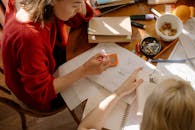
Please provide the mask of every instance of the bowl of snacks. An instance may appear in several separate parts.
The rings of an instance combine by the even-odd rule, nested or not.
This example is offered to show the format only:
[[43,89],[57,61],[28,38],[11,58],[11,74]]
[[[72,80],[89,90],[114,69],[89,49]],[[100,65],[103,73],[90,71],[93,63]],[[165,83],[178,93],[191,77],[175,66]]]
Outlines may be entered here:
[[165,14],[161,16],[157,19],[155,26],[156,33],[162,38],[162,40],[169,42],[174,40],[178,38],[181,33],[183,28],[183,24],[181,20],[176,16],[171,14]]
[[161,49],[161,44],[156,38],[152,37],[147,37],[143,39],[140,43],[140,49],[143,54],[147,56],[152,57],[159,53]]

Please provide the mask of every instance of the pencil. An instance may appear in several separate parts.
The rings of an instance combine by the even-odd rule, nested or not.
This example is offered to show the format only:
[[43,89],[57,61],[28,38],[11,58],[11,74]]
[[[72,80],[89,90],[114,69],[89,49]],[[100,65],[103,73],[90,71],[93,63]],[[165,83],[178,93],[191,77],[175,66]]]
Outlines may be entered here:
[[177,39],[173,41],[161,51],[154,57],[152,58],[155,59],[159,58],[159,56],[172,46],[177,43],[178,39]]

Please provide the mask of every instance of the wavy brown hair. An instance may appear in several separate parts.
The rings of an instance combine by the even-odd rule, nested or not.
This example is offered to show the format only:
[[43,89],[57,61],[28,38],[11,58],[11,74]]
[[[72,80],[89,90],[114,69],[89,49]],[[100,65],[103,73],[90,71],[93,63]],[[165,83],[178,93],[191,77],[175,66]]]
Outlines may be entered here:
[[32,20],[35,22],[39,21],[40,22],[45,22],[49,20],[53,17],[54,11],[53,12],[54,1],[56,0],[21,0],[20,3],[24,10],[26,10],[30,15]]
[[146,102],[144,110],[143,119],[141,125],[141,130],[195,130],[195,93],[193,89],[190,84],[182,80],[172,79],[168,79],[166,80],[160,84],[160,87],[156,88],[153,93],[149,96]]

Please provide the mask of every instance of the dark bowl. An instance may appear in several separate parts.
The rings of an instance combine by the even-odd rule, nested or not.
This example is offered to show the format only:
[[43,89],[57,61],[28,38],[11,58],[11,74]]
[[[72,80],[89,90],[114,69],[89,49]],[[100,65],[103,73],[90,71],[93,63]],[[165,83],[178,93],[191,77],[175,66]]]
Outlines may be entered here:
[[161,48],[161,44],[156,38],[152,37],[147,37],[143,39],[140,44],[140,49],[143,54],[147,56],[152,57],[156,55],[160,52]]

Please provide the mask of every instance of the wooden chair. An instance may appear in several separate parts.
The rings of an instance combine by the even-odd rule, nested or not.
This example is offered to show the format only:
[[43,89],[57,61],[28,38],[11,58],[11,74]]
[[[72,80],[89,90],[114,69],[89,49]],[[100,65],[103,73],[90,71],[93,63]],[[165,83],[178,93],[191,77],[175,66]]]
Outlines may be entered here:
[[[23,130],[27,130],[27,127],[25,114],[35,117],[45,117],[50,116],[62,111],[66,108],[68,109],[76,123],[78,124],[80,123],[80,119],[79,118],[76,114],[74,110],[72,111],[65,105],[64,107],[48,112],[43,112],[37,111],[28,107],[24,104],[18,99],[15,96],[6,86],[3,82],[3,86],[1,83],[0,88],[0,102],[6,105],[7,105],[12,108],[19,114],[21,119],[22,127]],[[3,70],[0,66],[0,75],[2,81],[4,77],[3,73]]]

